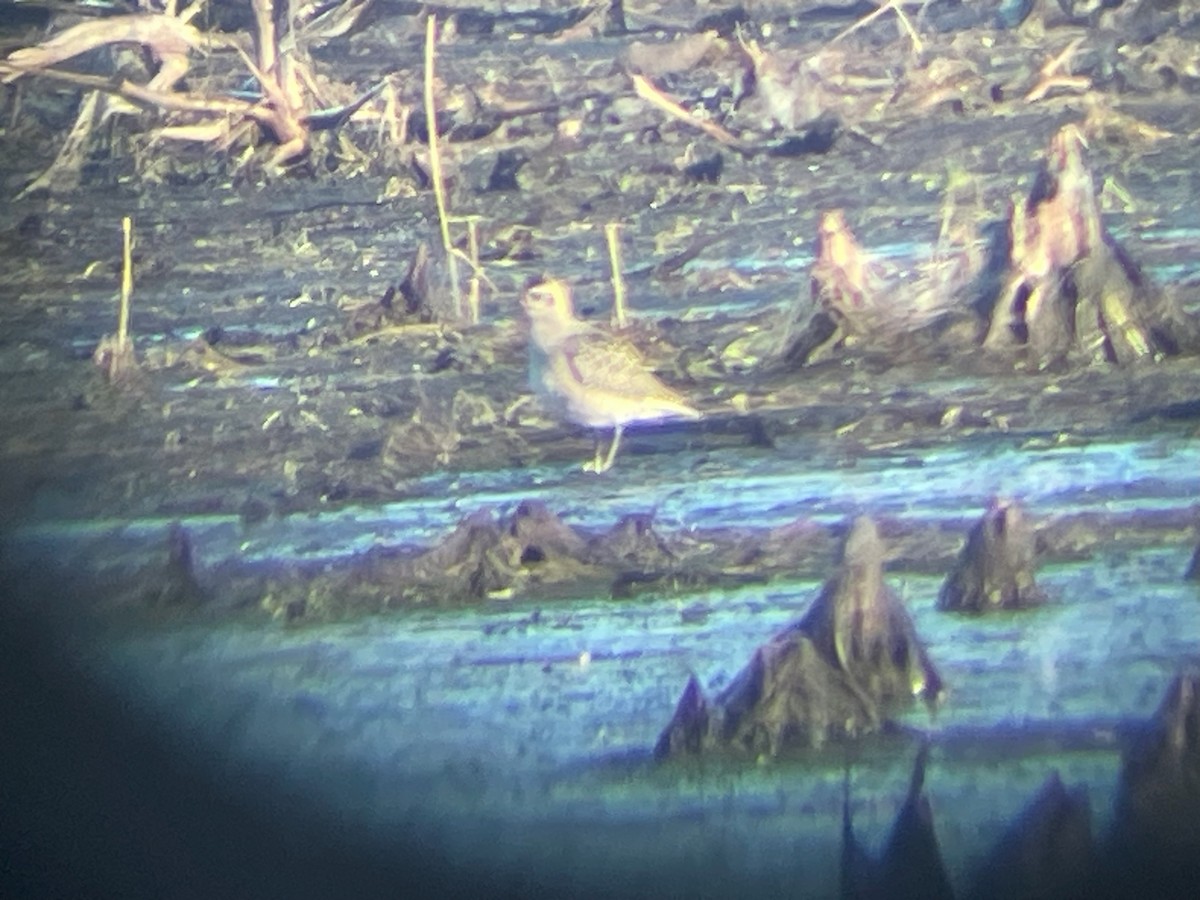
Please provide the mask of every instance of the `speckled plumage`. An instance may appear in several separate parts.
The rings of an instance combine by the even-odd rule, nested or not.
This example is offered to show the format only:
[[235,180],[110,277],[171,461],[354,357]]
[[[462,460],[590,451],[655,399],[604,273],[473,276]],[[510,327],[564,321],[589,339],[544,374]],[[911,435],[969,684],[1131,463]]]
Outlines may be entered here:
[[613,444],[603,461],[598,454],[590,468],[600,473],[611,468],[624,426],[637,422],[659,421],[669,418],[700,418],[700,412],[648,370],[634,346],[576,318],[569,287],[564,281],[549,279],[528,288],[522,302],[530,321],[530,372],[532,389],[555,413],[586,427],[614,429]]

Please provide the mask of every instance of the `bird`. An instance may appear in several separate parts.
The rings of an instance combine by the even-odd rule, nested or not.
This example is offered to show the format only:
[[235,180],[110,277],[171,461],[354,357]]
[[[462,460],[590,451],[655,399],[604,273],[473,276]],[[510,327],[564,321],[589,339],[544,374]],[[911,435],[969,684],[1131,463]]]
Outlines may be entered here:
[[680,394],[663,383],[646,366],[637,350],[628,342],[576,317],[570,287],[564,280],[547,277],[527,286],[521,302],[530,323],[530,382],[532,390],[556,414],[591,429],[613,429],[613,438],[607,454],[602,457],[598,435],[594,460],[584,465],[584,470],[603,474],[613,466],[624,428],[631,423],[659,421],[670,418],[699,419],[702,414]]

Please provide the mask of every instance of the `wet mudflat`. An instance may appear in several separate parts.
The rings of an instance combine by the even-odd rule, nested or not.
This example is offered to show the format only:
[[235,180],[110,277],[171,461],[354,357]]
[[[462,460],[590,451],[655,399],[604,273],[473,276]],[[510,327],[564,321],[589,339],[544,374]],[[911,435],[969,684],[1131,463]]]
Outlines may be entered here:
[[[462,865],[533,871],[549,881],[726,896],[739,885],[812,896],[835,892],[847,764],[855,829],[870,847],[882,842],[904,797],[919,731],[933,741],[926,783],[944,856],[959,888],[1051,769],[1088,790],[1097,832],[1107,826],[1126,731],[1155,710],[1171,677],[1200,647],[1197,587],[1181,579],[1197,540],[1200,456],[1195,439],[1200,366],[1188,355],[1129,366],[1026,366],[977,354],[884,362],[851,353],[791,371],[759,363],[777,348],[744,337],[776,331],[807,286],[820,211],[843,207],[865,245],[907,273],[933,259],[952,182],[966,171],[979,224],[1002,219],[1011,194],[1028,192],[1051,134],[1106,107],[1170,134],[1153,140],[1126,118],[1095,130],[1089,146],[1108,229],[1186,309],[1197,312],[1196,99],[1186,78],[1169,85],[1146,74],[1171,68],[1165,38],[1152,66],[1111,33],[1059,22],[1038,34],[935,15],[923,31],[932,57],[973,63],[961,78],[918,87],[919,66],[889,23],[847,40],[859,95],[875,90],[868,76],[894,79],[874,117],[847,102],[832,150],[796,156],[734,153],[634,97],[622,61],[634,40],[666,43],[699,18],[667,6],[629,24],[645,34],[551,38],[523,21],[497,20],[490,34],[461,33],[440,49],[439,77],[482,92],[485,110],[542,104],[477,138],[448,143],[454,211],[480,217],[487,287],[479,325],[405,318],[388,307],[420,241],[437,242],[433,198],[420,182],[421,145],[378,146],[379,121],[352,122],[300,172],[275,177],[222,164],[208,148],[132,154],[117,129],[69,194],[27,196],[0,209],[6,271],[0,288],[5,568],[54,570],[61,591],[38,598],[82,673],[138,711],[231,787],[252,771],[326,804],[382,846],[417,822]],[[711,691],[726,685],[758,645],[804,612],[832,563],[830,534],[864,510],[884,523],[888,581],[900,593],[949,689],[936,717],[914,708],[898,733],[768,760],[655,766],[649,754],[690,673]],[[659,535],[811,526],[826,550],[741,585],[656,581],[618,600],[609,588],[497,592],[468,605],[320,606],[321,579],[287,589],[289,571],[353,573],[360,554],[430,547],[482,507],[506,515],[536,499],[572,526],[603,531],[630,515],[649,517]],[[529,402],[519,287],[545,270],[574,281],[584,314],[606,320],[610,297],[603,224],[620,221],[633,316],[645,325],[647,358],[705,413],[702,422],[632,431],[615,469],[601,477],[579,471],[593,438]],[[938,587],[968,528],[993,496],[1016,497],[1045,537],[1038,576],[1050,602],[1038,609],[973,619],[935,610]],[[316,56],[324,70],[356,85],[419,60],[423,19],[382,3],[382,17]],[[6,135],[5,191],[12,195],[52,158],[74,101],[56,91],[29,92]],[[133,333],[142,371],[132,387],[107,385],[90,359],[99,337],[115,329],[121,215],[134,216],[137,238]],[[733,42],[694,66],[660,76],[674,93],[728,111],[740,62]],[[167,604],[156,580],[172,525],[186,529],[203,602]],[[1089,90],[1024,100],[1044,60],[1080,36]],[[763,10],[764,46],[802,51],[822,45],[853,19],[797,20]],[[728,119],[766,147],[780,141],[751,99]],[[495,182],[502,153],[525,159],[512,184]],[[717,152],[723,161],[715,180],[683,171]],[[949,86],[958,102],[920,102]],[[400,99],[420,96],[414,73]]]

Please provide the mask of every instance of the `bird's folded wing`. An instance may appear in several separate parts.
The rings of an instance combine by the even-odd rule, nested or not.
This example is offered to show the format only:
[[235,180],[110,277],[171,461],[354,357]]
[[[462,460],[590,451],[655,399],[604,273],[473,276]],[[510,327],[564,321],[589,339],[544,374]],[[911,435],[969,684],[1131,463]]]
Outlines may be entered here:
[[641,356],[630,343],[617,339],[608,340],[594,336],[580,336],[572,337],[563,348],[572,376],[583,388],[641,397],[674,398],[678,396],[646,368]]

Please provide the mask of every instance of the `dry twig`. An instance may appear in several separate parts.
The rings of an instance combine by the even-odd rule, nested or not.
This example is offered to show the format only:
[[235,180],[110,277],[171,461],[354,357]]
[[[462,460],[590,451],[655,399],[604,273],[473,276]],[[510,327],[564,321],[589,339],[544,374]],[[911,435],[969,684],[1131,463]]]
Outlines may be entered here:
[[911,40],[914,52],[919,55],[923,53],[924,47],[919,35],[912,23],[902,8],[906,5],[920,5],[924,6],[925,0],[887,0],[875,10],[853,23],[829,41],[830,45],[838,42],[850,34],[866,25],[890,11],[895,12],[903,30],[907,33]]
[[754,151],[741,140],[717,123],[698,118],[663,91],[655,86],[646,78],[639,74],[630,74],[634,87],[638,96],[672,116],[704,132],[723,144],[745,155],[752,155]]
[[1037,102],[1047,96],[1050,91],[1055,88],[1086,91],[1091,88],[1091,79],[1085,76],[1069,75],[1070,61],[1084,41],[1082,36],[1074,39],[1061,51],[1045,63],[1039,73],[1039,80],[1025,95],[1024,100],[1029,103]]

